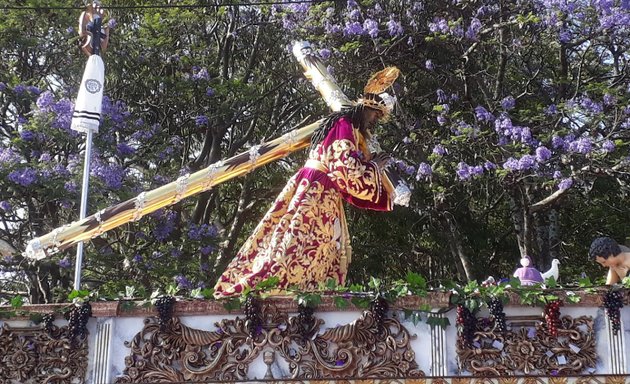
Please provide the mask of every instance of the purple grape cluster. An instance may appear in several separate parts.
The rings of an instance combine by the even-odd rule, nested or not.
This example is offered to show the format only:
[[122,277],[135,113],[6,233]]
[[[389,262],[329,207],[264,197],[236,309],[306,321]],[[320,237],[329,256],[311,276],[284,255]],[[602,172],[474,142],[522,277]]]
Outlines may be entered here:
[[550,334],[554,337],[558,337],[558,329],[561,325],[560,314],[560,309],[559,309],[562,304],[562,302],[558,300],[554,300],[546,304],[544,308],[544,317],[546,324],[547,329]]
[[314,312],[314,308],[308,305],[300,304],[298,306],[298,322],[300,329],[301,334],[304,339],[308,339],[312,336],[311,332],[312,332],[315,319],[313,316]]
[[459,304],[457,307],[457,317],[456,322],[458,327],[458,331],[459,340],[464,347],[471,348],[473,343],[476,329],[477,325],[477,319],[473,313],[467,308],[463,305]]
[[53,327],[53,323],[55,319],[55,315],[52,311],[51,313],[47,313],[42,316],[42,320],[41,321],[44,327],[44,328],[47,332],[51,332],[51,331]]
[[623,306],[623,299],[622,294],[618,291],[608,290],[603,296],[603,302],[607,316],[611,322],[612,329],[615,336],[621,329],[620,310]]
[[155,301],[154,305],[158,311],[158,324],[162,327],[169,323],[172,318],[173,310],[174,305],[176,300],[173,296],[165,295],[160,297]]
[[83,339],[87,334],[87,330],[86,326],[90,317],[92,316],[92,312],[91,305],[89,301],[85,301],[79,306],[73,306],[68,315],[68,320],[69,322],[68,327],[69,333],[69,337],[73,340],[77,338]]
[[242,306],[243,311],[246,317],[246,322],[249,334],[253,338],[256,334],[258,329],[262,324],[261,309],[261,305],[260,301],[256,296],[252,295],[248,295],[245,300]]
[[487,304],[491,315],[494,322],[494,329],[499,332],[503,333],[507,331],[506,322],[506,316],[505,316],[503,303],[500,299],[496,297],[492,297]]
[[383,326],[384,320],[386,317],[389,306],[387,300],[379,296],[370,302],[370,306],[369,310],[373,318],[375,327],[379,330],[381,330]]

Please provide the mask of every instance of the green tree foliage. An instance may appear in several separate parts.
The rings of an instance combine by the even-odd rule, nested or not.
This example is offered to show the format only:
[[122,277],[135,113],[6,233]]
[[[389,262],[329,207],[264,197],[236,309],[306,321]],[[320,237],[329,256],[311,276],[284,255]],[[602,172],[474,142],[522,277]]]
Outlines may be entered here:
[[[548,268],[553,257],[561,259],[563,280],[585,271],[594,276],[601,273],[587,260],[586,251],[592,238],[605,233],[622,241],[628,234],[628,133],[630,129],[628,50],[628,1],[568,2],[553,0],[483,2],[359,1],[240,6],[188,0],[175,3],[197,8],[113,8],[118,5],[155,5],[153,1],[109,1],[110,47],[103,56],[106,66],[104,117],[91,162],[90,214],[240,152],[327,113],[326,107],[301,73],[289,50],[292,40],[310,39],[350,98],[358,95],[370,74],[384,65],[398,65],[404,75],[394,89],[400,104],[395,118],[378,132],[382,145],[398,159],[397,165],[415,189],[410,208],[396,207],[394,214],[348,210],[354,252],[349,281],[367,284],[370,275],[393,281],[412,271],[425,275],[432,285],[445,278],[470,279],[511,274],[521,256],[528,253],[542,270]],[[19,291],[32,302],[50,302],[64,298],[71,287],[74,250],[65,251],[33,264],[20,256],[28,240],[77,219],[85,137],[69,130],[73,102],[86,60],[78,48],[76,20],[81,10],[7,9],[0,14],[0,175],[0,238],[17,250],[0,258],[0,294],[8,297]],[[289,177],[302,164],[305,154],[300,153],[100,236],[86,245],[83,283],[108,295],[124,290],[124,285],[137,285],[148,291],[174,283],[185,289],[212,285]],[[46,2],[26,0],[20,6],[74,6],[69,0]]]

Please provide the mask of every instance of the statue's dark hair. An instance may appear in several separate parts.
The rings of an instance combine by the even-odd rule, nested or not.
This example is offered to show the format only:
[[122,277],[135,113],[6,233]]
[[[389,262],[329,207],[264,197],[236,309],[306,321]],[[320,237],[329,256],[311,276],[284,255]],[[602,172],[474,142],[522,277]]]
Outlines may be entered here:
[[613,239],[609,237],[599,237],[592,241],[589,251],[589,257],[594,260],[598,256],[607,259],[611,256],[616,256],[621,253],[621,249],[617,242]]
[[309,151],[313,149],[324,140],[337,120],[343,117],[348,117],[351,119],[353,126],[360,129],[364,129],[363,116],[363,104],[357,104],[357,105],[344,108],[341,111],[335,112],[327,116],[313,134],[311,138],[311,143]]

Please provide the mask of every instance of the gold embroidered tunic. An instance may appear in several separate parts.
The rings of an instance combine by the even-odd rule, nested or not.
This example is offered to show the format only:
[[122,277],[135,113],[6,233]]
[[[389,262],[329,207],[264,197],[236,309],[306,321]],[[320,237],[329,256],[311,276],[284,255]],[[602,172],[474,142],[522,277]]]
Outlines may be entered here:
[[371,161],[365,138],[352,124],[348,117],[343,117],[336,121],[324,140],[310,154],[305,166],[292,177],[258,225],[219,279],[215,287],[215,296],[219,298],[239,294],[247,287],[253,287],[258,283],[272,276],[280,278],[278,289],[293,287],[306,291],[317,289],[319,284],[332,278],[339,284],[344,284],[351,255],[351,249],[342,200],[361,208],[384,211],[392,211],[392,202],[384,188],[381,170]]

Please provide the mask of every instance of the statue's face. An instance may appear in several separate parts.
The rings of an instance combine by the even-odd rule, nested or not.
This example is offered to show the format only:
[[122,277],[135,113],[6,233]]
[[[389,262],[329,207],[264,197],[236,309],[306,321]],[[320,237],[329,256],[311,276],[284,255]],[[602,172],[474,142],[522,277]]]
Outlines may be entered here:
[[363,109],[364,116],[365,128],[370,129],[372,129],[383,116],[384,115],[382,111],[375,109],[370,108],[368,107]]
[[619,258],[611,255],[607,258],[604,258],[600,256],[595,256],[595,261],[601,265],[608,268],[617,266],[620,262]]

